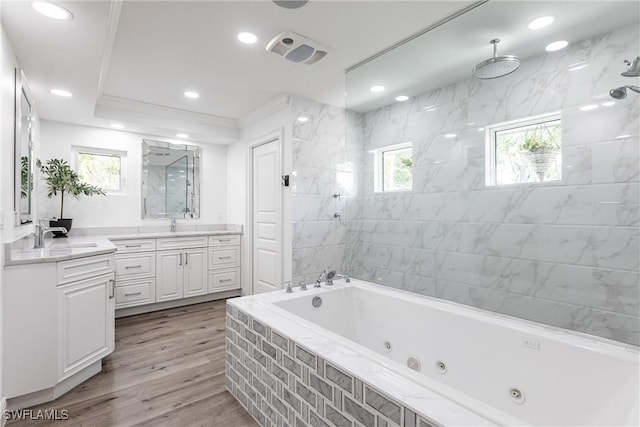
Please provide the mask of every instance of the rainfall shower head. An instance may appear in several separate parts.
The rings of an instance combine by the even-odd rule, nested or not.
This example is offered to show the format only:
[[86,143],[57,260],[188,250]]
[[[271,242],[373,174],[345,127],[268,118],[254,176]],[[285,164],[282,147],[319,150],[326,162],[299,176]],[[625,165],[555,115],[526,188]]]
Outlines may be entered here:
[[636,86],[628,85],[624,86],[623,86],[610,90],[610,96],[615,99],[623,99],[627,97],[627,89],[629,89],[637,93],[640,93],[640,87]]
[[518,69],[520,65],[520,60],[517,56],[509,55],[497,56],[497,44],[501,41],[498,39],[494,39],[489,42],[493,45],[493,57],[481,62],[475,66],[472,72],[473,77],[479,79],[492,79],[504,76],[512,73]]
[[626,71],[621,73],[622,76],[629,77],[639,77],[640,75],[640,56],[639,56],[632,62],[631,62],[627,60],[624,61],[625,64],[629,66],[629,67]]

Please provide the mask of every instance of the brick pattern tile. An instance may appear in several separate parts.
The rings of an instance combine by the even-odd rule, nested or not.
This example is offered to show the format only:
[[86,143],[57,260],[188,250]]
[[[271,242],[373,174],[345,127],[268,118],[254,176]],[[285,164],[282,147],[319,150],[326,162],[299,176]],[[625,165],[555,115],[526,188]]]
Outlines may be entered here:
[[262,427],[304,427],[308,426],[329,427],[428,427],[436,425],[360,379],[324,359],[285,336],[228,303],[227,308],[225,383],[227,388]]

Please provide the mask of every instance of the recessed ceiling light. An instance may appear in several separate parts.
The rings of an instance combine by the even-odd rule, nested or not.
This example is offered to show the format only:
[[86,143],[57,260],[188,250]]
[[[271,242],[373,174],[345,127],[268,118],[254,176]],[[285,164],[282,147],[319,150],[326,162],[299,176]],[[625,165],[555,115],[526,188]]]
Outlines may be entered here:
[[177,132],[176,137],[181,138],[188,138],[189,136],[188,134],[184,133],[178,133]]
[[457,135],[454,133],[451,133],[443,135],[446,137],[444,138],[455,138]]
[[191,91],[185,91],[184,94],[184,96],[188,98],[195,99],[199,98],[199,94],[197,92]]
[[111,125],[110,123],[110,128],[111,127],[115,129],[124,129],[124,125],[116,123],[112,123]]
[[237,39],[241,42],[245,44],[254,44],[258,41],[258,37],[253,33],[249,32],[241,32],[237,34]]
[[588,67],[588,63],[586,61],[582,61],[584,62],[581,62],[573,64],[568,67],[568,71],[576,71]]
[[299,116],[297,119],[298,122],[307,122],[309,120],[308,117],[304,116]]
[[55,89],[51,89],[51,93],[58,96],[65,97],[71,97],[73,94],[70,92],[66,90],[54,88]]
[[480,132],[481,132],[485,130],[485,128],[483,127],[481,127],[477,129],[479,133]]
[[50,2],[46,1],[37,1],[32,3],[32,7],[37,11],[43,15],[53,19],[62,20],[67,20],[72,19],[73,16],[70,11],[60,6]]
[[568,42],[564,40],[560,40],[549,44],[545,47],[545,50],[549,52],[554,52],[563,49],[568,46]]
[[408,96],[404,95],[400,95],[395,98],[396,101],[401,102],[407,101],[409,98]]
[[579,108],[580,111],[589,111],[597,109],[599,106],[596,104],[589,104],[591,105],[586,105]]
[[631,135],[629,134],[622,134],[624,135],[620,135],[615,138],[617,139],[622,139],[631,137]]
[[555,21],[555,16],[551,15],[547,15],[549,16],[544,16],[537,18],[533,20],[528,24],[528,28],[532,30],[536,30],[544,28],[548,26]]
[[605,107],[609,107],[615,105],[615,101],[606,101],[608,102],[603,102],[601,105]]
[[371,92],[376,93],[382,92],[386,90],[386,87],[382,85],[375,85],[370,88],[370,90]]
[[435,111],[438,108],[434,106],[426,106],[428,107],[424,107],[424,111],[427,112]]

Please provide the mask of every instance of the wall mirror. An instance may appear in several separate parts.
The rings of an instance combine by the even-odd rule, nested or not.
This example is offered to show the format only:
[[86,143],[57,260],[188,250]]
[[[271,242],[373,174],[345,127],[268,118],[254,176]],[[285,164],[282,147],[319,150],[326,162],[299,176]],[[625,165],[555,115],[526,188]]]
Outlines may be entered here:
[[200,208],[200,166],[201,148],[194,146],[168,143],[159,141],[143,140],[142,147],[142,199],[141,214],[142,218],[199,218]]
[[22,69],[15,69],[15,108],[14,141],[14,209],[17,226],[32,222],[33,178],[33,145],[35,118],[34,102]]

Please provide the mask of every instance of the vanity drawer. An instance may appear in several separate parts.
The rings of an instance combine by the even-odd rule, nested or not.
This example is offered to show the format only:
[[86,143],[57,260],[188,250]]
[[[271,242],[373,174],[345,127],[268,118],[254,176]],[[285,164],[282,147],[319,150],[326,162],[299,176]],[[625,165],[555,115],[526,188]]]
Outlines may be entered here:
[[239,265],[240,261],[240,246],[233,246],[231,247],[213,247],[209,248],[209,268],[215,268]]
[[90,278],[104,274],[112,273],[114,270],[114,254],[104,254],[106,255],[89,256],[65,261],[57,262],[57,284],[59,285]]
[[161,238],[157,239],[157,244],[156,246],[157,250],[164,250],[181,249],[203,247],[207,247],[207,236],[196,236],[192,237],[181,237]]
[[155,303],[155,280],[153,277],[148,279],[129,280],[125,281],[117,280],[116,283],[115,295],[116,301],[116,308]]
[[222,236],[209,236],[209,243],[208,241],[209,246],[217,246],[236,245],[240,245],[240,235],[224,235]]
[[125,255],[117,254],[115,258],[115,265],[116,277],[145,276],[151,276],[155,275],[155,252],[128,254]]
[[208,280],[208,292],[215,292],[221,290],[238,289],[241,287],[240,278],[240,268],[233,268],[235,269],[215,270],[210,270]]
[[131,239],[129,240],[113,240],[112,242],[117,248],[117,253],[144,252],[155,251],[156,247],[156,239]]

